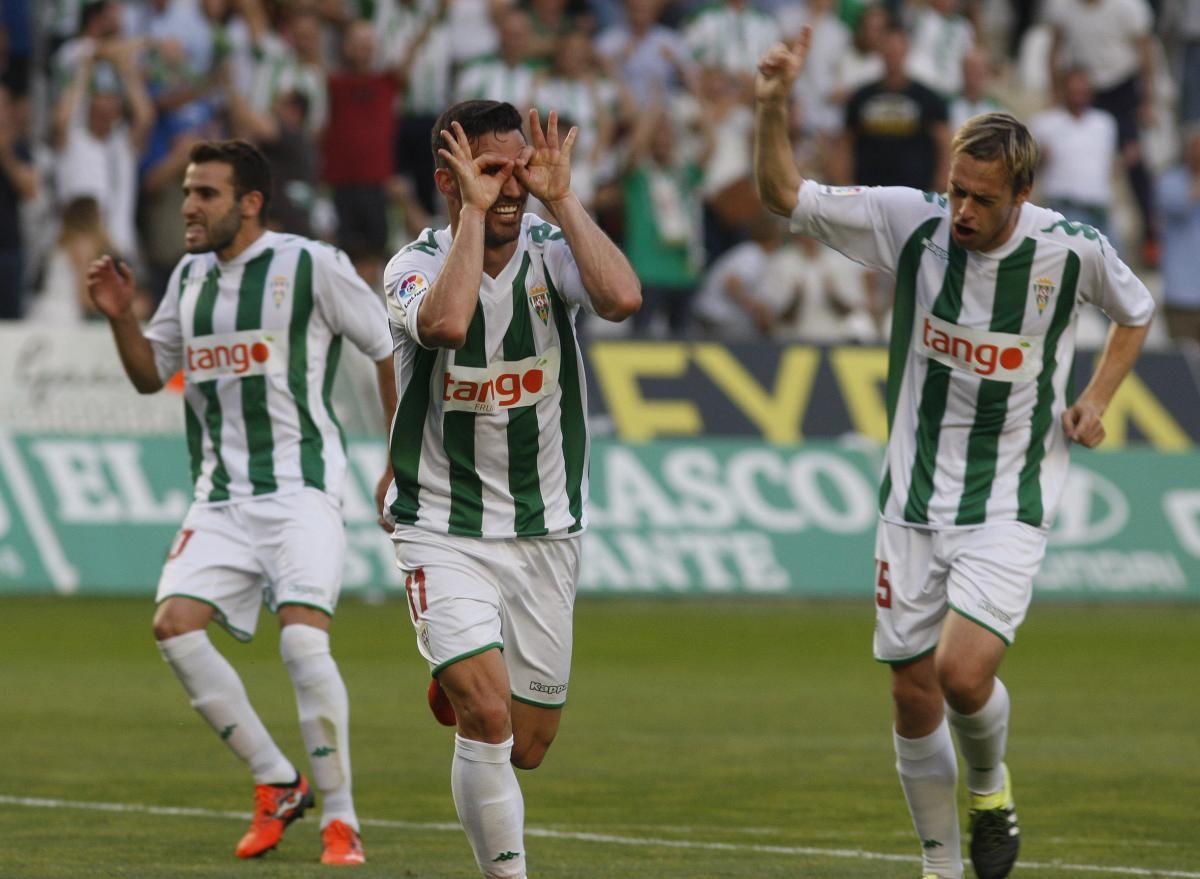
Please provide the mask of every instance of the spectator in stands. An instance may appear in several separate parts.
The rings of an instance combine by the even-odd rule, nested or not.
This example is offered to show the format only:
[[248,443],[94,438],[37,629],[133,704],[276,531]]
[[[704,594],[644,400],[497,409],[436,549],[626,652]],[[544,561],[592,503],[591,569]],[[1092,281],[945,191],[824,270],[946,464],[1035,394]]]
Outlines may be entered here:
[[34,50],[34,35],[30,0],[5,0],[0,6],[0,70],[3,85],[15,99],[23,97],[29,92]]
[[82,5],[79,10],[78,21],[79,29],[77,35],[64,41],[54,53],[51,61],[52,73],[52,93],[57,96],[71,84],[78,68],[85,61],[91,61],[102,75],[116,73],[112,71],[102,71],[108,64],[106,52],[98,51],[104,45],[113,43],[122,36],[121,5],[115,0],[93,0]]
[[865,186],[887,185],[908,186],[927,191],[940,192],[945,191],[950,137],[946,102],[931,90],[910,78],[907,71],[908,36],[901,27],[892,24],[883,38],[882,49],[885,71],[882,79],[857,90],[847,104],[842,156],[853,163],[838,175],[842,182],[854,181]]
[[564,38],[569,34],[578,31],[588,34],[591,29],[591,17],[573,8],[582,5],[569,0],[528,0],[524,5],[529,13],[531,29],[529,56],[531,62],[537,67],[552,64]]
[[849,48],[840,58],[836,72],[836,83],[832,98],[833,102],[844,109],[845,104],[858,89],[881,78],[884,74],[884,65],[881,52],[889,23],[888,13],[882,5],[872,4],[863,9],[857,21],[852,42]]
[[1061,74],[1061,103],[1032,117],[1028,125],[1040,149],[1039,187],[1043,206],[1061,213],[1069,220],[1090,225],[1110,238],[1109,212],[1112,201],[1111,183],[1118,144],[1117,122],[1110,113],[1092,106],[1092,92],[1087,69],[1075,68]]
[[326,130],[322,150],[323,163],[322,180],[332,187],[337,219],[337,240],[340,246],[355,258],[361,276],[375,289],[381,279],[384,261],[389,249],[387,183],[392,174],[395,147],[393,107],[397,97],[396,75],[389,71],[378,71],[375,66],[376,44],[374,28],[369,21],[357,20],[348,24],[343,37],[344,67],[329,76],[330,123]]
[[1180,114],[1182,122],[1186,125],[1200,121],[1200,0],[1162,0],[1159,20],[1161,33],[1168,49],[1175,55],[1178,71],[1176,79],[1180,84]]
[[728,340],[742,340],[765,337],[771,334],[776,324],[778,304],[765,282],[768,265],[772,255],[780,249],[784,235],[784,224],[770,215],[761,212],[749,225],[749,238],[726,251],[710,265],[696,294],[692,310],[696,325],[704,334]]
[[512,103],[523,115],[530,105],[534,72],[529,63],[532,32],[528,14],[515,7],[500,14],[498,23],[499,39],[499,52],[497,56],[478,60],[469,64],[459,72],[455,87],[455,101],[486,99]]
[[753,6],[749,0],[724,0],[700,9],[685,26],[683,34],[693,61],[701,66],[714,67],[734,77],[739,85],[747,103],[752,98],[753,80],[759,58],[783,36],[780,26],[774,19]]
[[572,189],[589,212],[593,209],[597,180],[611,177],[615,172],[615,163],[610,162],[616,131],[616,115],[618,111],[618,93],[615,85],[597,72],[591,41],[586,33],[577,30],[564,35],[559,39],[551,68],[537,71],[532,87],[532,102],[544,115],[553,110],[559,114],[561,127],[567,117],[579,130],[571,155]]
[[[380,39],[380,64],[397,75],[402,98],[396,126],[394,172],[406,181],[415,198],[420,216],[406,216],[406,222],[414,238],[420,229],[433,223],[425,221],[442,208],[434,184],[434,165],[429,133],[442,110],[451,103],[453,34],[448,22],[449,0],[435,0],[431,3],[414,0],[397,0],[393,3],[376,3],[374,23]],[[381,10],[392,10],[386,18],[380,15]]]
[[22,317],[24,293],[24,249],[21,224],[21,205],[37,196],[38,184],[29,144],[19,137],[8,89],[0,85],[0,320],[14,320]]
[[611,27],[600,34],[595,43],[597,53],[609,66],[611,75],[626,88],[634,106],[628,110],[631,119],[633,110],[647,107],[657,100],[682,88],[680,66],[688,63],[688,49],[678,32],[657,22],[663,0],[625,0],[625,24]]
[[313,9],[300,5],[285,10],[278,35],[269,29],[269,20],[261,7],[261,0],[239,0],[252,34],[255,63],[249,100],[252,107],[258,113],[270,113],[278,97],[285,92],[298,92],[305,97],[308,106],[306,126],[311,133],[318,136],[324,128],[328,117],[328,102],[326,66],[322,51],[322,33],[320,19]]
[[876,342],[880,340],[878,328],[879,315],[875,314],[873,272],[813,238],[806,236],[794,236],[770,258],[762,279],[763,288],[769,294],[775,319],[771,334],[781,340],[802,340],[815,343]]
[[[63,209],[58,239],[46,262],[41,288],[30,304],[28,319],[35,322],[62,327],[76,326],[98,316],[87,292],[87,271],[92,261],[106,255],[116,258],[118,254],[105,230],[97,201],[88,195],[70,200]],[[146,318],[149,313],[143,312],[140,317]]]
[[838,96],[839,65],[850,50],[853,37],[849,29],[836,13],[834,0],[809,0],[803,3],[790,3],[780,8],[777,15],[785,40],[793,41],[806,24],[813,30],[812,47],[807,66],[794,86],[793,99],[798,102],[802,134],[815,138],[817,152],[822,164],[826,163],[840,136],[844,118],[844,100]]
[[1158,265],[1158,231],[1153,206],[1152,184],[1141,150],[1140,126],[1153,117],[1154,53],[1151,41],[1152,10],[1147,0],[1047,0],[1043,15],[1053,34],[1050,62],[1051,82],[1055,82],[1058,71],[1077,66],[1087,70],[1093,88],[1095,106],[1111,113],[1116,118],[1120,149],[1142,221],[1142,261],[1149,266]]
[[926,4],[916,10],[911,27],[911,48],[908,58],[908,69],[910,76],[949,100],[962,90],[962,71],[963,59],[976,45],[975,29],[971,22],[961,14],[961,0],[927,0]]
[[948,121],[951,135],[968,119],[982,113],[1002,111],[1003,107],[990,92],[990,61],[985,50],[980,46],[976,46],[965,54],[962,60],[962,91],[951,99],[948,106]]
[[1162,261],[1164,310],[1168,331],[1173,339],[1200,344],[1200,258],[1200,123],[1192,123],[1185,135],[1183,162],[1165,173],[1159,180],[1157,193],[1163,231],[1163,257]]
[[[60,204],[82,195],[96,198],[104,225],[118,251],[133,263],[139,258],[135,222],[138,158],[145,146],[156,115],[137,64],[137,43],[97,43],[93,54],[83,54],[71,82],[55,110],[55,142],[57,150],[57,191]],[[116,73],[95,67],[100,62],[110,64]]]
[[680,153],[670,114],[661,104],[643,110],[630,137],[622,164],[622,188],[624,211],[622,248],[642,283],[643,306],[634,316],[634,331],[645,334],[660,313],[665,316],[667,328],[673,333],[681,333],[689,323],[690,300],[704,267],[703,238],[700,198],[701,169],[706,149],[690,159]]

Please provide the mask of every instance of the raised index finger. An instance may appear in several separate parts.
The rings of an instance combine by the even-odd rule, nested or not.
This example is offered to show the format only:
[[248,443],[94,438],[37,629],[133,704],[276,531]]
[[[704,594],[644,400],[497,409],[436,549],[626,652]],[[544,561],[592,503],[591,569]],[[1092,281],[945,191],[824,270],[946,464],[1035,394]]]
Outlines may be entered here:
[[539,151],[546,148],[546,138],[542,130],[538,110],[532,107],[529,112],[529,120],[531,140],[535,150]]

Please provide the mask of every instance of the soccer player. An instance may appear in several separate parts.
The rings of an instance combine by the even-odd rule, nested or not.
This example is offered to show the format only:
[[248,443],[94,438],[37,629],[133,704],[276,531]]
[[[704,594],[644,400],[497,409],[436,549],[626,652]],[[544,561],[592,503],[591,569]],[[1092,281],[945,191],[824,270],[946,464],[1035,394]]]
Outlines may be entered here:
[[[457,727],[450,782],[458,814],[482,873],[488,877],[526,877],[523,798],[513,767],[537,768],[554,739],[568,692],[574,601],[580,556],[580,534],[587,525],[588,440],[583,362],[573,323],[581,307],[608,320],[622,321],[641,305],[640,285],[627,259],[586,213],[570,186],[570,155],[576,128],[560,142],[556,114],[551,112],[544,132],[536,109],[529,112],[530,143],[526,143],[520,113],[509,103],[469,100],[448,108],[434,125],[435,183],[448,204],[449,228],[429,229],[394,256],[386,269],[384,283],[396,346],[396,379],[400,398],[392,429],[391,452],[395,483],[387,496],[398,565],[404,575],[418,649],[431,668],[430,702],[440,721]],[[530,193],[554,216],[554,225],[523,211]]]
[[[235,849],[238,858],[258,857],[278,845],[285,827],[315,804],[309,782],[279,749],[251,705],[238,674],[209,641],[207,627],[214,619],[242,642],[253,637],[261,602],[279,615],[280,651],[294,685],[302,734],[316,788],[322,795],[323,864],[362,864],[364,859],[351,790],[347,691],[330,651],[329,628],[339,593],[345,542],[339,504],[348,461],[330,397],[343,336],[375,361],[383,406],[389,418],[396,402],[389,332],[382,300],[356,276],[345,254],[319,242],[264,230],[271,172],[262,154],[247,142],[202,142],[193,148],[183,181],[186,254],[174,270],[162,301],[144,334],[131,310],[135,286],[127,268],[106,257],[92,264],[87,281],[92,300],[109,321],[124,368],[139,393],[155,393],[181,368],[184,375],[184,410],[195,498],[165,563],[159,583],[153,629],[160,650],[200,714],[252,772],[256,783],[254,821]],[[387,484],[382,478],[376,494],[380,501]]]
[[[1069,441],[1095,447],[1105,436],[1100,417],[1139,353],[1153,312],[1153,298],[1100,234],[1028,202],[1038,152],[1029,130],[1008,114],[974,116],[952,140],[948,196],[899,187],[829,187],[801,178],[788,141],[787,96],[807,53],[811,35],[803,32],[795,44],[773,47],[760,62],[756,86],[755,167],[759,192],[769,210],[790,217],[793,230],[818,238],[863,263],[894,275],[895,293],[887,383],[888,442],[883,471],[877,539],[875,657],[891,667],[897,770],[922,847],[924,879],[960,879],[963,875],[956,807],[957,762],[951,728],[963,756],[970,799],[971,859],[979,879],[1008,877],[1018,853],[1019,833],[1010,777],[1004,762],[1010,699],[996,672],[1026,612],[1066,474]],[[1114,322],[1090,382],[1072,404],[1066,400],[1076,317],[1084,301],[1100,306]]]

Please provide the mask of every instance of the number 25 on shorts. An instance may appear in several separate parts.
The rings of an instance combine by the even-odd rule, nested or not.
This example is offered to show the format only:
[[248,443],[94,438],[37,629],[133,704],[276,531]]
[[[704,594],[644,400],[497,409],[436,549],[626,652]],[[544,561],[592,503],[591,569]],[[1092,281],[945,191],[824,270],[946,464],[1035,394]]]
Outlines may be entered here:
[[888,562],[876,559],[877,571],[876,591],[875,593],[877,606],[886,609],[890,609],[892,605],[892,592]]

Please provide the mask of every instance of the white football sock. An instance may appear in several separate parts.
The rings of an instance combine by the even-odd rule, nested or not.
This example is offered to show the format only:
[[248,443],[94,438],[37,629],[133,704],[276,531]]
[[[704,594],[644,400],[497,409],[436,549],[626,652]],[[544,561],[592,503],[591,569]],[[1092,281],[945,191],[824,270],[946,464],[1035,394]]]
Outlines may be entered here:
[[968,715],[959,714],[946,705],[947,715],[956,735],[966,767],[967,789],[976,794],[990,794],[1001,790],[1004,782],[1002,766],[1005,754],[1010,710],[1010,699],[1006,688],[1000,679],[995,678],[993,691],[987,702],[978,712]]
[[349,705],[347,691],[336,664],[331,655],[329,632],[300,623],[283,626],[280,637],[280,651],[294,686],[302,735],[309,757],[313,781],[322,796],[322,829],[333,820],[341,820],[358,831],[359,827],[352,799],[349,745]]
[[513,743],[512,737],[499,745],[465,739],[456,734],[451,776],[452,792],[459,818],[481,869],[488,879],[520,879],[525,876],[525,854],[523,843],[524,807],[522,793],[510,761]]
[[946,879],[961,879],[963,872],[956,798],[957,760],[948,724],[944,718],[938,728],[928,735],[917,739],[907,739],[894,732],[893,737],[897,760],[896,766],[917,834],[923,846],[923,872],[935,874]]
[[196,630],[157,642],[163,658],[171,667],[189,695],[192,707],[210,724],[236,755],[246,762],[258,784],[288,784],[296,779],[297,773],[294,767],[278,748],[250,704],[243,684],[233,667],[212,644],[205,630]]

